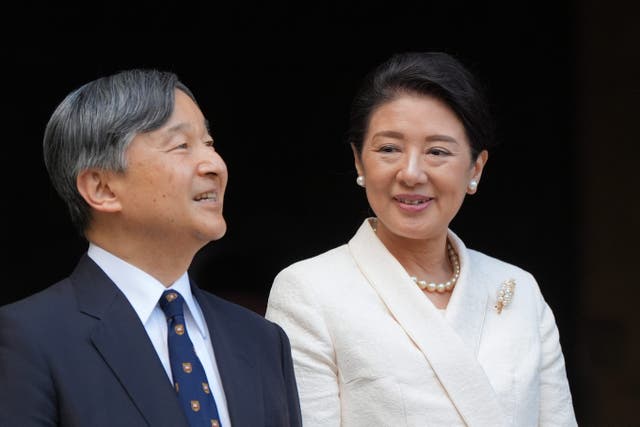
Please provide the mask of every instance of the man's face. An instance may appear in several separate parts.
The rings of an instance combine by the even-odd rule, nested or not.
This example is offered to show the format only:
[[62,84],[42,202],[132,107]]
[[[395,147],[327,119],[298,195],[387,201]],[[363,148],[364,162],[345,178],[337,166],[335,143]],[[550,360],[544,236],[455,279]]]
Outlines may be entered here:
[[195,246],[196,250],[213,240],[221,238],[226,233],[226,223],[222,214],[224,193],[228,177],[225,163],[213,147],[213,139],[209,134],[204,116],[192,99],[180,90],[176,90],[176,97],[174,111],[166,124],[157,130],[137,135],[132,141],[126,153],[127,166],[126,171],[115,178],[111,185],[121,204],[120,213],[123,225],[129,229],[129,235],[145,241],[174,245],[178,249]]

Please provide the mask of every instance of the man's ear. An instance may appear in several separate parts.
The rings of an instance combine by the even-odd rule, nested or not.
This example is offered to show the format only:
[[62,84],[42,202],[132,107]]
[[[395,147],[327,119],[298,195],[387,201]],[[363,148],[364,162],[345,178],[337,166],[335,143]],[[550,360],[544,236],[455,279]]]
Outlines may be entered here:
[[77,178],[76,183],[79,192],[90,207],[96,211],[105,212],[116,212],[121,209],[121,205],[119,199],[109,186],[110,180],[113,176],[113,172],[109,172],[95,169],[88,169],[80,172]]

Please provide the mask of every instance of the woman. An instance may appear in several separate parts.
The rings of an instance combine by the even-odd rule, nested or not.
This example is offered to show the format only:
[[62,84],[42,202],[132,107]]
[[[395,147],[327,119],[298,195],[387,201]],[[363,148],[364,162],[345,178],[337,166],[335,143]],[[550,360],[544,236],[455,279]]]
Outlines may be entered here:
[[486,104],[472,75],[456,60],[445,53],[409,53],[394,56],[371,73],[352,104],[349,140],[353,149],[358,185],[362,186],[375,217],[366,219],[348,244],[290,266],[277,275],[270,293],[266,317],[280,324],[290,337],[305,426],[499,426],[576,425],[557,326],[533,276],[524,270],[468,248],[449,226],[466,196],[476,194],[492,140]]

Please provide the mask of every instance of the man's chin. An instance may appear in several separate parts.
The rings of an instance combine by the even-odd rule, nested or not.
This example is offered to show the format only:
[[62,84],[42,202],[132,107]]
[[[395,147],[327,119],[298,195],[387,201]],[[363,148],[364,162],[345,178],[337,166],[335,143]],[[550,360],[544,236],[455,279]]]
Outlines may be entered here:
[[217,224],[217,226],[208,233],[208,240],[211,241],[215,241],[221,239],[226,233],[227,229],[226,222],[222,221],[221,223]]

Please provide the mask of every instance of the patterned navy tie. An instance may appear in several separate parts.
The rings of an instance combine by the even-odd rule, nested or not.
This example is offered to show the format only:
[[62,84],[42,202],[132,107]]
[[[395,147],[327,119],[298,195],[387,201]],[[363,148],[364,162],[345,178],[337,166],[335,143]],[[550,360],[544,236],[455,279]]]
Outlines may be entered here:
[[220,423],[217,408],[202,365],[197,356],[193,345],[188,335],[184,318],[183,309],[184,300],[178,292],[169,289],[163,293],[159,303],[167,318],[168,326],[168,343],[170,362],[176,394],[182,406],[191,427],[220,427]]

